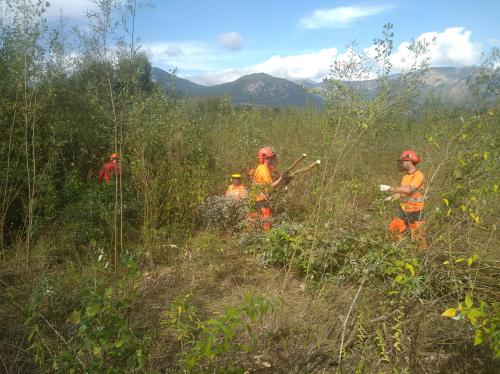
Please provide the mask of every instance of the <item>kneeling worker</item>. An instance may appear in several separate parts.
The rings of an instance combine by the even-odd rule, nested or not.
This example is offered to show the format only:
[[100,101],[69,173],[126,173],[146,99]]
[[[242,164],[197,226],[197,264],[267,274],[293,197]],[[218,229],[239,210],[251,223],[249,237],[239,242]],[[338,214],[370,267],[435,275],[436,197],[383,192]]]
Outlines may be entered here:
[[398,215],[391,222],[389,226],[389,230],[391,237],[395,240],[402,240],[404,233],[409,231],[412,238],[417,242],[419,247],[423,249],[427,248],[423,224],[426,222],[423,219],[424,197],[423,193],[424,187],[424,173],[415,166],[422,160],[414,151],[404,151],[401,155],[399,162],[400,170],[406,172],[403,177],[399,186],[379,185],[380,191],[394,193],[391,197],[386,198],[386,200],[394,200],[402,198]]
[[225,195],[229,197],[231,197],[237,200],[241,200],[245,199],[248,195],[248,192],[246,187],[241,183],[241,174],[236,173],[231,175],[231,184],[228,188]]

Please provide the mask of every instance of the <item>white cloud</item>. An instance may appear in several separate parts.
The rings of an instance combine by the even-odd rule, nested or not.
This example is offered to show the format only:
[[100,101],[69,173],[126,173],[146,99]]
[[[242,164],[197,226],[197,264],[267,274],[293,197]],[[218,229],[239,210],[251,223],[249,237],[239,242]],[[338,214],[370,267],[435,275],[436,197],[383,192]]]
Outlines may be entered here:
[[312,15],[305,17],[300,20],[300,27],[304,29],[337,28],[348,27],[354,21],[361,18],[378,14],[391,9],[391,6],[386,5],[380,6],[365,6],[359,5],[357,6],[353,6],[339,7],[331,9],[323,9],[315,10]]
[[207,85],[213,85],[232,81],[242,76],[254,73],[266,73],[273,76],[293,80],[321,80],[328,74],[331,64],[337,56],[337,48],[327,48],[315,53],[285,56],[276,55],[259,64],[238,69],[231,69],[220,72],[206,73],[188,78],[197,83]]
[[[420,35],[416,40],[417,42],[428,43],[428,52],[425,57],[429,58],[429,66],[468,66],[480,63],[481,53],[481,49],[479,45],[471,41],[471,31],[466,30],[462,27],[452,27],[446,29],[442,32],[427,32]],[[408,69],[414,59],[410,50],[409,51],[410,42],[402,42],[392,56],[391,61],[395,69],[400,70]]]
[[205,44],[207,43],[192,41],[184,41],[180,42],[169,42],[147,43],[143,44],[142,48],[149,58],[154,66],[164,67],[168,69],[173,68],[178,68],[181,70],[197,70],[203,71],[216,69],[223,58],[218,51]]
[[87,9],[96,9],[96,4],[89,0],[48,0],[50,6],[47,10],[46,15],[49,18],[58,17],[62,14],[64,17],[71,18],[81,18],[85,17]]
[[241,49],[243,45],[244,39],[239,33],[231,31],[231,32],[224,33],[219,35],[219,42],[226,48],[230,50],[239,50]]
[[[296,81],[303,80],[320,81],[329,75],[332,64],[336,61],[347,63],[352,58],[351,51],[347,50],[341,53],[334,47],[308,53],[284,56],[280,55],[275,55],[260,63],[240,68],[221,69],[221,66],[230,66],[236,62],[234,53],[220,49],[205,43],[190,41],[182,42],[165,42],[144,44],[143,48],[150,58],[153,65],[166,69],[177,68],[179,76],[187,78],[200,84],[211,85],[229,82],[248,74],[257,73],[266,73],[274,76]],[[465,66],[479,63],[481,56],[481,49],[479,45],[471,41],[471,32],[462,28],[452,27],[440,32],[426,32],[417,37],[416,41],[422,42],[426,41],[430,42],[428,55],[430,62],[430,66]],[[395,47],[391,60],[393,67],[393,73],[410,68],[412,61],[412,55],[409,49],[410,42],[406,41]],[[370,66],[375,65],[375,48],[371,46],[363,50],[369,59],[366,63]],[[368,73],[362,76],[351,77],[357,80],[375,77],[374,73]],[[241,63],[246,55],[242,55],[237,59]]]

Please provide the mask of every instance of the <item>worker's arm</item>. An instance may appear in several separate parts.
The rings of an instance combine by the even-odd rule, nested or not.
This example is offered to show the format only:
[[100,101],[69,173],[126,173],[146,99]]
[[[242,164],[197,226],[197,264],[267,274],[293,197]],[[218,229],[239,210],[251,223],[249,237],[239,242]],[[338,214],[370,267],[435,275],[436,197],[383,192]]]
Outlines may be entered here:
[[388,192],[390,192],[398,194],[409,194],[415,191],[417,188],[413,186],[391,186]]
[[398,186],[380,185],[379,187],[380,191],[385,192],[389,192],[397,194],[409,194],[417,190],[417,187],[413,186]]
[[414,192],[419,189],[419,187],[423,185],[423,175],[421,172],[417,171],[412,177],[409,185],[403,186],[396,186],[380,185],[379,187],[381,192],[389,192],[399,194],[403,194],[408,195]]
[[278,179],[271,184],[271,187],[275,188],[276,187],[280,185],[286,185],[290,182],[291,178],[288,172],[283,172]]

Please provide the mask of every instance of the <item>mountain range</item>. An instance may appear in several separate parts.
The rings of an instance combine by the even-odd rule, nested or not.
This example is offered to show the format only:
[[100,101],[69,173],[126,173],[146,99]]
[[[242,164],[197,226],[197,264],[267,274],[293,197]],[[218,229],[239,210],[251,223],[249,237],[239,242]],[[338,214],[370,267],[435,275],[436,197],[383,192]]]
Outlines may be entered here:
[[[284,107],[292,106],[301,107],[309,103],[317,107],[322,106],[325,102],[323,94],[325,86],[324,82],[302,81],[294,82],[286,79],[274,77],[263,73],[257,73],[244,76],[232,82],[211,86],[204,86],[176,76],[157,67],[152,67],[152,80],[165,90],[180,96],[205,96],[220,97],[228,94],[233,103],[237,105],[249,104],[261,106]],[[468,81],[478,74],[479,68],[475,67],[435,67],[423,72],[421,77],[423,97],[436,97],[455,105],[466,105],[471,103]],[[378,85],[376,80],[355,81],[354,88],[366,97],[375,96]],[[397,82],[399,74],[389,76],[390,81]],[[493,82],[499,89],[500,85],[500,78]]]

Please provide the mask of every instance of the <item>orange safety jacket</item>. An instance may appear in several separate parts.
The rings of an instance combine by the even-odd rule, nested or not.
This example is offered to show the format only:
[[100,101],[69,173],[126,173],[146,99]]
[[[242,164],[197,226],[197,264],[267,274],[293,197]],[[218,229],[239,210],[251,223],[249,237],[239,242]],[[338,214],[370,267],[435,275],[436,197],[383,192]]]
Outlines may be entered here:
[[99,173],[98,179],[98,183],[101,183],[103,180],[107,185],[110,181],[112,176],[115,175],[120,175],[121,173],[121,166],[118,162],[110,161],[103,165]]
[[233,198],[237,200],[241,200],[246,198],[248,194],[247,188],[243,185],[237,185],[231,184],[228,188],[225,195]]
[[407,174],[403,176],[400,185],[403,187],[409,186],[413,187],[414,191],[408,194],[402,194],[401,209],[405,212],[418,212],[423,210],[425,205],[423,192],[424,190],[424,175],[422,171],[417,170],[411,174]]
[[254,184],[264,190],[256,195],[256,201],[262,201],[268,199],[268,188],[273,182],[270,169],[266,162],[258,165],[253,176]]

